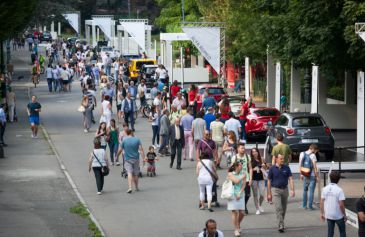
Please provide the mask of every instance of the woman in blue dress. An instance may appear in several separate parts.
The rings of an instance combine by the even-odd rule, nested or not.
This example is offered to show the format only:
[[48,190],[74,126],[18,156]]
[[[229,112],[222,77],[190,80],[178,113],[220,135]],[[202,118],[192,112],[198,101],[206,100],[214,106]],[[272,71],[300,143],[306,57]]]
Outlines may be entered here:
[[236,236],[240,236],[240,225],[244,217],[244,213],[245,201],[244,196],[245,198],[244,192],[246,181],[246,176],[245,172],[241,172],[242,168],[242,163],[238,161],[234,162],[228,171],[228,179],[233,182],[234,197],[233,199],[228,201],[227,207],[227,211],[228,210],[232,212],[232,220],[235,230],[234,235]]

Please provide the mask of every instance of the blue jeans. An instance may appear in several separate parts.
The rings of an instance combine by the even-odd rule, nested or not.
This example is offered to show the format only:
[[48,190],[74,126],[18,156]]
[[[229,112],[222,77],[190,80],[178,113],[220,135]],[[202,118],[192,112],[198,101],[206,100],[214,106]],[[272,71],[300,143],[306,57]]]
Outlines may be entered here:
[[165,153],[167,150],[167,148],[166,148],[168,144],[168,134],[164,134],[160,136],[162,136],[162,143],[160,147],[158,152],[161,153]]
[[49,92],[52,92],[53,88],[53,78],[47,78],[48,88],[49,88]]
[[303,182],[303,201],[302,206],[303,208],[307,208],[307,203],[308,196],[307,194],[309,189],[309,199],[308,206],[311,210],[313,207],[313,203],[314,193],[316,185],[316,180],[315,176],[311,176],[309,177],[304,177]]
[[239,121],[241,125],[241,132],[240,136],[241,135],[240,139],[247,140],[247,135],[245,129],[246,120],[242,120],[240,119]]
[[159,139],[160,141],[159,136],[159,132],[158,134],[159,126],[157,125],[152,125],[153,136],[152,137],[152,145],[154,145],[156,140],[157,140],[157,144],[159,144]]
[[119,144],[117,143],[113,143],[111,142],[107,145],[109,145],[110,155],[110,159],[113,164],[114,162],[114,157],[116,157],[116,162],[118,162],[118,159],[116,155],[117,155]]
[[328,233],[327,237],[332,237],[334,236],[334,232],[335,224],[337,224],[339,230],[340,236],[341,237],[346,237],[346,227],[344,219],[343,218],[338,220],[333,220],[327,219]]

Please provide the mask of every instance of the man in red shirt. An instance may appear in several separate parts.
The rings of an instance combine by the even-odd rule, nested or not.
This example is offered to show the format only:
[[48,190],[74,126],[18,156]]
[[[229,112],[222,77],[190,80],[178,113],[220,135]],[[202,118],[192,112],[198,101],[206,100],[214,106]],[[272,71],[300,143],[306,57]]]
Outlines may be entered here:
[[180,92],[181,88],[178,84],[178,82],[176,79],[171,86],[170,89],[171,97],[171,101],[173,101],[175,97],[176,97],[178,92]]
[[246,101],[244,97],[241,100],[241,102],[242,106],[240,111],[239,120],[241,124],[241,135],[240,139],[244,140],[244,141],[246,144],[247,136],[245,129],[245,125],[247,120],[247,116],[249,112],[249,108],[255,108],[255,104],[252,101],[252,97],[250,96]]

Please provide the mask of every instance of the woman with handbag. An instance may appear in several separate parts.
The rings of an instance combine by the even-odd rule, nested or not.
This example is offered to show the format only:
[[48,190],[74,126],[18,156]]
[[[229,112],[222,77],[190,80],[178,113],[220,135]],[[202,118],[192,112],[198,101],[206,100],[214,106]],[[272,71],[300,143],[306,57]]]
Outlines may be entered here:
[[102,122],[100,123],[95,135],[95,138],[99,140],[101,144],[101,148],[105,150],[106,150],[107,142],[107,130],[106,126],[107,127],[105,122]]
[[251,155],[251,164],[253,172],[251,174],[252,185],[251,186],[253,194],[254,201],[256,209],[256,215],[258,215],[264,212],[264,208],[263,210],[262,205],[264,199],[265,193],[265,175],[266,171],[265,170],[266,166],[262,159],[258,149],[257,148],[253,148],[252,147],[250,157]]
[[95,138],[94,141],[94,147],[93,151],[90,155],[89,161],[88,163],[89,169],[88,169],[90,173],[92,168],[95,176],[97,188],[97,194],[100,195],[102,194],[104,183],[104,178],[106,170],[109,170],[109,163],[106,157],[105,150],[101,148],[101,145],[100,140]]
[[208,209],[211,212],[213,212],[212,205],[212,192],[213,184],[217,181],[218,177],[213,161],[210,159],[209,155],[202,155],[196,166],[196,172],[198,176],[198,180],[200,192],[200,210],[204,210],[205,208],[205,194],[207,195]]
[[233,194],[234,194],[232,199],[228,200],[227,206],[227,210],[231,211],[232,213],[232,220],[235,230],[234,234],[236,237],[241,235],[240,234],[241,230],[240,229],[240,225],[244,217],[244,209],[245,205],[244,192],[246,181],[246,176],[245,172],[241,172],[242,168],[242,163],[238,161],[234,162],[228,171],[228,175],[227,179],[231,181],[233,185]]
[[236,155],[237,147],[237,141],[236,136],[234,131],[229,131],[228,134],[227,139],[224,143],[223,146],[222,151],[224,155],[227,159],[227,166],[230,167],[231,165],[231,161],[232,157]]

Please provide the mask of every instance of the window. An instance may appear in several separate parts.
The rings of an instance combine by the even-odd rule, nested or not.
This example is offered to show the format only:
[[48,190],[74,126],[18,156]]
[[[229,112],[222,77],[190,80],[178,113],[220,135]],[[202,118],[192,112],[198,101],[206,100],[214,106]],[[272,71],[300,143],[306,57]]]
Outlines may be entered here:
[[293,127],[319,127],[323,126],[323,124],[322,120],[318,117],[298,117],[293,119]]
[[276,125],[281,126],[286,126],[288,125],[288,121],[289,121],[287,117],[286,116],[282,116],[276,121]]
[[263,110],[256,110],[253,112],[259,116],[277,116],[277,111],[272,109],[267,109]]
[[140,62],[136,62],[136,67],[138,70],[141,69],[142,65],[154,65],[154,61],[144,61]]

